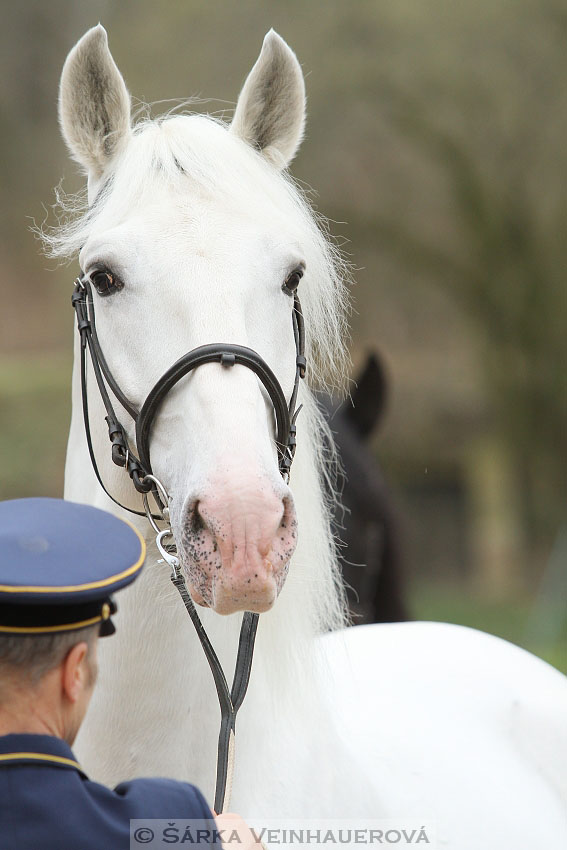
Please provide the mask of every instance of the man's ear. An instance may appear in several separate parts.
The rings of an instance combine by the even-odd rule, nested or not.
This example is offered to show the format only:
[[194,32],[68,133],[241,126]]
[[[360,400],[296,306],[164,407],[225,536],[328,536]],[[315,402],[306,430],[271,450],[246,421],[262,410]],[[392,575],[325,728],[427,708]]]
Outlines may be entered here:
[[88,685],[88,673],[87,666],[85,662],[89,649],[88,644],[84,640],[72,647],[63,661],[62,681],[62,685],[65,695],[70,702],[75,703]]
[[294,53],[278,34],[271,29],[265,37],[260,55],[248,76],[239,97],[230,131],[257,149],[278,168],[285,168],[294,157],[303,137],[305,121],[305,88],[302,70]]
[[89,182],[95,182],[100,178],[113,158],[126,144],[130,136],[130,97],[123,79],[109,51],[106,31],[100,24],[91,29],[79,40],[66,59],[61,76],[59,99],[59,117],[62,133],[72,155],[84,168],[89,176]]

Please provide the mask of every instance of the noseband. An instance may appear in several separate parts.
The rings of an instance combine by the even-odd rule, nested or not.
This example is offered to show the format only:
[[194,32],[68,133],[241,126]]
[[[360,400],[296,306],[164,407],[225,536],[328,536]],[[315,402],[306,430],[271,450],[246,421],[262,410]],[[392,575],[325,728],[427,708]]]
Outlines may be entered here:
[[[157,534],[156,543],[161,554],[172,570],[170,577],[181,597],[199,637],[213,676],[221,710],[221,724],[218,746],[216,786],[214,808],[220,814],[229,798],[234,756],[235,719],[247,691],[259,614],[245,612],[243,617],[233,684],[230,691],[217,656],[205,632],[187,588],[177,555],[169,522],[169,499],[165,488],[153,474],[150,457],[150,441],[155,418],[166,396],[181,379],[202,365],[216,362],[228,370],[236,365],[245,366],[255,373],[269,396],[275,413],[275,436],[279,470],[287,484],[296,446],[296,419],[301,407],[296,407],[300,379],[305,377],[306,366],[304,322],[298,295],[294,293],[292,324],[296,350],[296,370],[293,390],[288,403],[276,376],[260,355],[250,348],[233,344],[217,343],[200,346],[186,353],[170,367],[151,389],[140,410],[126,396],[114,378],[102,351],[97,335],[92,290],[88,275],[76,279],[72,300],[81,342],[81,388],[83,415],[87,444],[92,465],[99,483],[111,500],[124,509],[140,516],[146,516]],[[87,390],[87,349],[100,395],[105,408],[113,462],[127,471],[136,490],[142,494],[145,510],[139,511],[121,504],[107,489],[99,472],[91,437]],[[110,392],[135,422],[136,453],[131,449],[126,431],[115,413]],[[160,512],[156,514],[150,510],[148,498],[151,492]],[[156,522],[166,523],[161,530]]]

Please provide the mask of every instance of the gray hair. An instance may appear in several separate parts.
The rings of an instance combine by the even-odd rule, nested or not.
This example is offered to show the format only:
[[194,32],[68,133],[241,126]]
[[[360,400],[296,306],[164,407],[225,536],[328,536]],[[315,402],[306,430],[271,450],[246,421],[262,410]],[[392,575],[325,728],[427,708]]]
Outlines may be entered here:
[[5,680],[14,676],[26,680],[29,685],[36,686],[45,674],[59,665],[74,646],[83,641],[92,646],[98,637],[99,623],[77,630],[45,634],[27,635],[0,634],[0,694],[7,695],[7,689],[2,686]]

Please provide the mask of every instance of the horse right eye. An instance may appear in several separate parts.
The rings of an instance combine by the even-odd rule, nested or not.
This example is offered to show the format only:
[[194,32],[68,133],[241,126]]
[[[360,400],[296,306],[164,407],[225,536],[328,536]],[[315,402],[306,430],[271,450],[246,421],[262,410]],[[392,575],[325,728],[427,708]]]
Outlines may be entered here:
[[124,285],[117,276],[108,270],[97,270],[90,274],[90,281],[100,296],[105,297],[110,295],[122,289]]
[[291,272],[291,273],[286,279],[281,289],[289,295],[294,295],[303,276],[305,266],[301,264]]

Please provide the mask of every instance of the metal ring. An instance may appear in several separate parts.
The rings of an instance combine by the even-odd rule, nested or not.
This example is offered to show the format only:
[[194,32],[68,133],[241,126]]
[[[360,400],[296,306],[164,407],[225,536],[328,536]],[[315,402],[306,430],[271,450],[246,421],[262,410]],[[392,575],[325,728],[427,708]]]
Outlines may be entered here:
[[[169,515],[169,496],[163,484],[152,474],[147,473],[141,480],[142,484],[149,480],[153,483],[158,491],[163,503],[163,510],[156,499],[156,504],[161,516],[161,520],[169,526],[170,522]],[[148,499],[148,493],[142,493],[144,507],[147,517],[152,527],[156,534],[160,534],[161,530],[156,524],[151,510],[150,509]]]
[[153,474],[147,473],[141,481],[142,484],[148,480],[153,482],[158,490],[165,506],[168,506],[170,501],[169,496],[164,486]]
[[144,492],[142,496],[146,516],[156,534],[161,534],[161,529],[157,526],[148,502],[148,494]]

